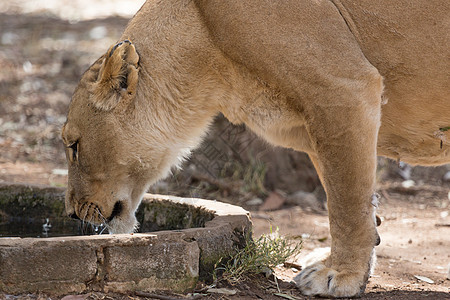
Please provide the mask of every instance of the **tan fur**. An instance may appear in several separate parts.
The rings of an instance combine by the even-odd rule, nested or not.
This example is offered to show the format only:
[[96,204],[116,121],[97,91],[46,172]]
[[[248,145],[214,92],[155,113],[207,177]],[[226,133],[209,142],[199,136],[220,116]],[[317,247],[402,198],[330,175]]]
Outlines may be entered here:
[[[450,126],[449,63],[450,2],[443,0],[356,1],[340,0],[268,1],[175,0],[171,1],[148,1],[128,25],[119,44],[113,47],[84,74],[74,95],[62,134],[69,158],[69,183],[66,201],[66,211],[92,223],[107,223],[111,232],[132,232],[136,224],[134,213],[143,194],[151,184],[161,178],[199,143],[213,117],[220,111],[233,123],[243,123],[273,144],[308,152],[327,191],[332,244],[330,257],[326,261],[307,268],[295,280],[305,294],[341,297],[357,295],[364,290],[377,237],[372,200],[375,189],[376,155],[383,155],[413,163],[442,164],[450,162],[449,132],[439,129]],[[123,209],[111,220],[113,207],[119,200]]]

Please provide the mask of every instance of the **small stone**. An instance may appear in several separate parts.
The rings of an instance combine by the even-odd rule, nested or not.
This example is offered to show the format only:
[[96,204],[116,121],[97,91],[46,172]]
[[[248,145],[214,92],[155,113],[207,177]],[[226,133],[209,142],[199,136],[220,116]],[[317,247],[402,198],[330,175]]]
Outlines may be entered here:
[[211,288],[206,291],[209,293],[216,293],[226,295],[234,295],[238,292],[237,291],[233,289],[221,288]]
[[414,277],[421,281],[426,282],[430,284],[434,284],[434,281],[431,279],[427,277],[418,275],[414,275]]
[[262,211],[276,210],[281,208],[285,202],[285,198],[280,195],[279,193],[275,192],[271,192],[264,202],[260,208]]
[[304,209],[315,212],[319,213],[323,213],[325,210],[323,203],[320,201],[318,199],[314,193],[310,193],[302,191],[298,191],[293,194],[288,196],[286,201],[290,204],[296,205]]
[[416,185],[415,184],[414,180],[407,180],[403,181],[401,185],[402,185],[402,187],[407,189],[412,187]]
[[255,199],[252,199],[246,202],[247,205],[251,206],[255,206],[263,204],[264,201],[262,199],[258,198],[253,198]]
[[67,295],[60,299],[63,300],[83,300],[87,299],[90,295],[91,294],[84,294],[80,295]]
[[448,173],[447,171],[443,177],[443,181],[446,182],[450,182],[450,171],[448,171]]
[[33,70],[33,66],[31,62],[29,61],[25,61],[23,64],[23,69],[25,73],[31,73]]

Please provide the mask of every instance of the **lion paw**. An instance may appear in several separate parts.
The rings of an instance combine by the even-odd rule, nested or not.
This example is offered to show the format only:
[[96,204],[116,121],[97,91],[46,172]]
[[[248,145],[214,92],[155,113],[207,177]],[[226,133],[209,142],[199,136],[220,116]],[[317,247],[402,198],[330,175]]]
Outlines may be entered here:
[[356,296],[363,292],[365,285],[365,280],[363,280],[363,275],[347,272],[338,272],[335,270],[327,267],[322,263],[320,262],[307,267],[297,276],[294,279],[297,286],[305,295],[315,295],[325,297],[349,297]]

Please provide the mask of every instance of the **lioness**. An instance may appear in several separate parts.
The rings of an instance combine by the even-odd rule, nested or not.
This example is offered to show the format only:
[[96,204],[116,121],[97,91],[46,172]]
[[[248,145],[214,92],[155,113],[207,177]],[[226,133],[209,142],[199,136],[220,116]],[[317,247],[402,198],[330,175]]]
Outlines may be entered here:
[[298,286],[305,294],[340,297],[354,296],[363,292],[368,278],[372,253],[378,239],[374,222],[376,154],[415,164],[444,164],[450,162],[450,102],[449,96],[450,78],[450,1],[446,0],[357,0],[226,1],[216,0],[148,0],[129,23],[118,44],[114,45],[85,72],[74,94],[62,133],[69,163],[69,179],[66,203],[67,214],[97,224],[105,222],[112,233],[128,233],[136,229],[135,211],[144,192],[198,145],[214,116],[221,111],[232,123],[243,123],[270,143],[308,153],[318,172],[327,192],[332,245],[330,258],[304,269],[297,279]]

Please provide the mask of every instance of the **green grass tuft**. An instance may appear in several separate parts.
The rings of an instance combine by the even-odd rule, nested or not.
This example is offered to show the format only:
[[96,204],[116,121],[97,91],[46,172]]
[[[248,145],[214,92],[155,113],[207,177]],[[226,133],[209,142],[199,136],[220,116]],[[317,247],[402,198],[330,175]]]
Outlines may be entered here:
[[250,237],[247,238],[245,247],[227,259],[222,257],[216,264],[213,276],[215,282],[221,281],[225,281],[232,285],[236,284],[242,281],[249,275],[263,273],[271,273],[277,265],[285,263],[287,259],[300,253],[302,244],[301,241],[294,241],[285,237],[280,237],[277,230],[273,233],[263,235],[256,240],[254,240]]

